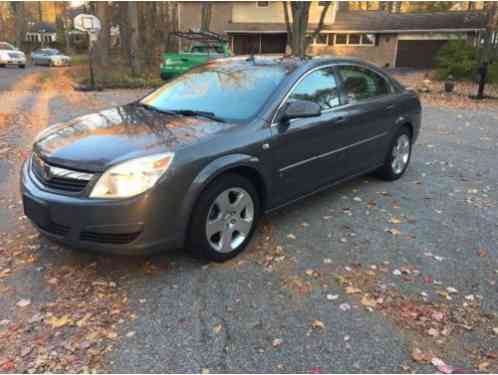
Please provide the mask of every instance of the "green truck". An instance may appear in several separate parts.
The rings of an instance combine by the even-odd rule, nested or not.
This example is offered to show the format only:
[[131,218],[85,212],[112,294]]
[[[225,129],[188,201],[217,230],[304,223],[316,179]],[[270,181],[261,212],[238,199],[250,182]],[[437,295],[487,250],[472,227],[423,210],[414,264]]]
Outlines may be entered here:
[[161,79],[166,80],[176,77],[182,74],[196,66],[204,64],[210,60],[215,59],[232,56],[232,52],[230,50],[228,41],[221,36],[211,32],[178,32],[171,34],[179,38],[190,40],[191,44],[184,52],[178,53],[163,53],[163,62],[160,66],[160,75]]

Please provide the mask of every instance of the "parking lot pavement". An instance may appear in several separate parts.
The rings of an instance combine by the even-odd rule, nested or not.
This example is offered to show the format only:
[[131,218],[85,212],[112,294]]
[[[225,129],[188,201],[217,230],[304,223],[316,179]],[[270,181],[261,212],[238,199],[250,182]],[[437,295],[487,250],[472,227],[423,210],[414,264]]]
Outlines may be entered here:
[[[19,325],[42,312],[52,335],[45,344],[56,352],[60,368],[93,368],[116,372],[259,372],[435,372],[443,361],[454,369],[497,371],[498,343],[493,329],[497,327],[498,218],[497,203],[498,112],[473,112],[425,107],[422,133],[405,177],[391,184],[370,176],[360,178],[287,207],[262,219],[260,230],[247,252],[226,264],[210,264],[194,259],[179,250],[145,259],[95,255],[66,249],[39,238],[23,219],[18,202],[8,212],[21,222],[13,233],[3,234],[0,250],[10,258],[10,272],[0,285],[9,290],[0,297],[0,316]],[[77,107],[80,112],[125,101],[134,96],[131,92],[104,92]],[[38,363],[37,370],[51,368],[49,364],[38,365],[42,351],[38,345],[21,359],[0,346],[0,367],[3,359],[12,357],[16,369],[31,368],[30,363]],[[69,118],[74,107],[65,97],[54,96],[48,104],[50,122]],[[92,323],[77,325],[87,313],[94,317]],[[66,290],[72,284],[86,291],[83,295]],[[15,335],[16,345],[31,334],[26,330],[25,336]],[[16,245],[24,262],[14,261]],[[24,299],[31,303],[25,308],[14,305]],[[95,332],[100,334],[95,342],[88,338]]]

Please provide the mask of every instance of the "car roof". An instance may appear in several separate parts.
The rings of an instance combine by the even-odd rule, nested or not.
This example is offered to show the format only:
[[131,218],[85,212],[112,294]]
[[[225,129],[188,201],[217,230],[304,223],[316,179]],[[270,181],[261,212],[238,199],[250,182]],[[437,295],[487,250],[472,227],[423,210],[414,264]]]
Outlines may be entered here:
[[264,65],[281,64],[287,66],[291,65],[295,68],[312,68],[324,65],[338,63],[350,63],[363,65],[369,67],[378,68],[369,63],[357,58],[345,56],[324,55],[313,57],[308,57],[302,58],[280,54],[263,54],[261,55],[240,55],[233,57],[229,57],[212,60],[213,61],[225,63],[240,63],[245,61],[248,63],[254,63]]

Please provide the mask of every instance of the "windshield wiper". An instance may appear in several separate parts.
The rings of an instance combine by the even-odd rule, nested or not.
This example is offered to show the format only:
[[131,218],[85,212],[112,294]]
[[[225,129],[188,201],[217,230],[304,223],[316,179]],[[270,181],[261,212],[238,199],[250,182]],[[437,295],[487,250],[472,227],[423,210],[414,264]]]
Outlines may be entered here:
[[206,111],[190,110],[173,110],[172,113],[178,114],[184,116],[197,116],[207,118],[211,120],[224,123],[226,121],[218,116],[217,117],[215,113]]
[[141,102],[137,102],[137,106],[138,105],[146,109],[164,114],[175,115],[179,115],[176,111],[162,110],[158,108],[148,104]]

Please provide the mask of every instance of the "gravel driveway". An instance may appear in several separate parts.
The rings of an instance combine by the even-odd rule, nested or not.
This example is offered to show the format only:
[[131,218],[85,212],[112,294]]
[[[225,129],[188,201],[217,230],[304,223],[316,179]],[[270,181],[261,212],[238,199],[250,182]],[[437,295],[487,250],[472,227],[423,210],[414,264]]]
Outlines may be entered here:
[[[208,264],[176,251],[146,259],[94,255],[62,248],[38,237],[23,217],[15,190],[19,159],[10,156],[8,166],[2,167],[2,214],[9,219],[0,222],[0,275],[0,332],[0,365],[4,371],[55,370],[48,360],[55,361],[61,370],[93,369],[116,372],[407,372],[433,372],[444,363],[456,369],[498,372],[497,263],[498,223],[498,112],[424,107],[423,128],[407,173],[401,180],[389,184],[369,175],[324,192],[265,217],[256,238],[246,253],[225,264]],[[129,100],[142,93],[125,91],[75,95],[71,90],[65,94],[55,89],[44,101],[45,120],[51,123],[100,108]],[[15,133],[23,124],[10,117],[0,140],[0,148],[11,147],[9,153],[25,151],[38,127],[33,110],[47,89],[42,82],[26,98],[10,107],[9,112],[27,111],[32,126]],[[91,311],[94,332],[99,328],[100,339],[90,340],[82,309],[95,302],[99,306]],[[44,344],[31,344],[31,351],[23,349],[32,331],[43,325]],[[84,285],[85,295],[67,291],[71,283]],[[17,345],[6,347],[9,340]]]

